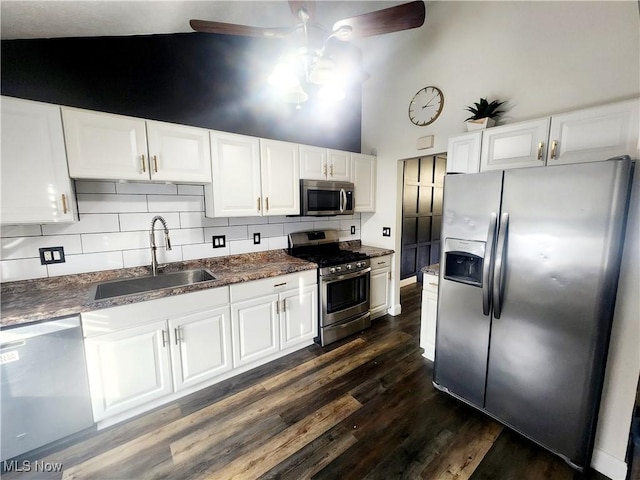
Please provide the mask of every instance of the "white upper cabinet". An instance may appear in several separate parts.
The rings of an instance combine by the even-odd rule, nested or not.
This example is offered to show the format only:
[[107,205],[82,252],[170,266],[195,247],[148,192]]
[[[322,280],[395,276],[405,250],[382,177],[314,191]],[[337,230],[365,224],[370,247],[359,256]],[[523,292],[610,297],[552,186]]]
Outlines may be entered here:
[[1,224],[36,224],[75,221],[75,200],[72,184],[69,178],[60,110],[58,106],[10,98],[2,96],[1,109],[2,114],[1,131],[2,142],[0,162],[1,174]]
[[323,180],[346,181],[351,181],[351,154],[348,152],[304,145],[300,145],[300,178],[307,179]]
[[211,131],[212,166],[212,184],[205,186],[205,215],[209,217],[225,217],[258,216],[262,214],[260,158],[259,138],[220,132]]
[[62,109],[70,175],[74,178],[126,180],[153,180],[169,182],[199,183],[203,184],[211,182],[211,167],[208,131],[204,129],[151,121],[124,116],[64,107]]
[[449,138],[448,144],[446,168],[446,173],[474,173],[479,172],[480,166],[480,157],[482,138],[482,131],[478,131],[464,135],[461,135]]
[[497,170],[522,167],[545,166],[545,161],[550,119],[544,119],[491,128],[483,130],[480,167],[480,171]]
[[147,132],[149,156],[149,167],[152,180],[164,181],[207,184],[211,182],[211,164],[209,131],[204,129],[154,121],[147,121]]
[[376,157],[362,154],[352,153],[351,156],[352,165],[351,169],[354,186],[354,210],[357,212],[375,212],[376,182]]
[[638,99],[625,101],[551,117],[550,146],[547,153],[547,165],[589,162],[605,160],[612,157],[628,154],[633,158],[638,158],[638,142],[639,128]]
[[300,172],[299,149],[297,144],[279,141],[260,139],[260,146],[262,201],[262,215],[296,215],[300,213]]

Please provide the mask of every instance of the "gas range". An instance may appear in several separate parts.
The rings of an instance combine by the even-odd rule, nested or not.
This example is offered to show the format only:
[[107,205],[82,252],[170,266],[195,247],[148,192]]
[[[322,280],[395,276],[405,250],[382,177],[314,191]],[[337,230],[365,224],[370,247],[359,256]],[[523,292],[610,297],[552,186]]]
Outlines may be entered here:
[[290,233],[289,238],[289,254],[318,264],[319,310],[319,339],[323,346],[362,330],[371,325],[369,309],[370,303],[369,297],[370,279],[370,261],[368,255],[358,252],[340,249],[337,230],[324,230]]

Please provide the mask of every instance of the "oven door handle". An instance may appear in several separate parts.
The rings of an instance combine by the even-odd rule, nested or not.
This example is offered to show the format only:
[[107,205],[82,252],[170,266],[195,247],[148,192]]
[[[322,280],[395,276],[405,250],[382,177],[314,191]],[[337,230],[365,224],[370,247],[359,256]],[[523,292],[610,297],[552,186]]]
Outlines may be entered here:
[[371,267],[367,267],[369,268],[352,273],[345,274],[337,276],[330,275],[330,278],[320,280],[324,283],[331,283],[361,276],[371,271]]

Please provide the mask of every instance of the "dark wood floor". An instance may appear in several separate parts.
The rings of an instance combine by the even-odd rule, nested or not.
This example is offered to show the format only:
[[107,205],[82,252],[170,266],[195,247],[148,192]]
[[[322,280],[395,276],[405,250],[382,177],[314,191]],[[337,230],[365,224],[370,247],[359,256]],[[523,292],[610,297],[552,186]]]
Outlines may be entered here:
[[[130,421],[102,431],[83,434],[81,439],[54,447],[42,452],[30,461],[63,462],[63,473],[39,474],[37,478],[119,479],[157,478],[272,479],[506,479],[606,479],[595,471],[580,476],[558,458],[469,407],[435,390],[431,384],[432,364],[423,358],[418,343],[419,333],[421,284],[402,288],[402,315],[395,317],[386,316],[374,321],[374,326],[362,334],[325,348],[315,345],[187,397]],[[34,474],[9,472],[2,478],[36,478]]]

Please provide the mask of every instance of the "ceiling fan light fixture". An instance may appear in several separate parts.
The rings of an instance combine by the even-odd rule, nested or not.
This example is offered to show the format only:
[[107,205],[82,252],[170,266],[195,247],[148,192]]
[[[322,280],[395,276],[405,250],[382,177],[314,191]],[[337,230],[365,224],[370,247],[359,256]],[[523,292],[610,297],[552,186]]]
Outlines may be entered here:
[[294,65],[287,61],[279,61],[276,65],[273,71],[268,78],[268,83],[273,86],[284,90],[291,89],[299,85],[299,75]]
[[336,103],[342,101],[346,96],[345,90],[342,85],[338,82],[332,82],[322,86],[318,91],[318,96],[322,101]]

